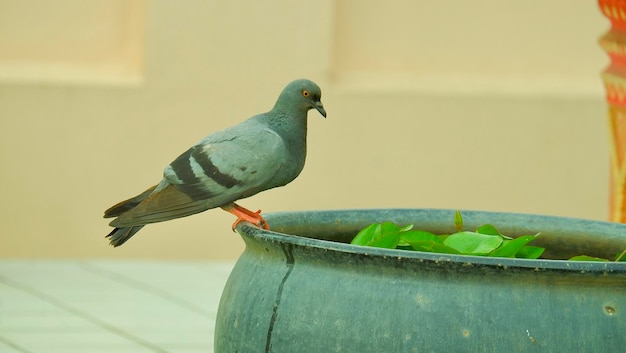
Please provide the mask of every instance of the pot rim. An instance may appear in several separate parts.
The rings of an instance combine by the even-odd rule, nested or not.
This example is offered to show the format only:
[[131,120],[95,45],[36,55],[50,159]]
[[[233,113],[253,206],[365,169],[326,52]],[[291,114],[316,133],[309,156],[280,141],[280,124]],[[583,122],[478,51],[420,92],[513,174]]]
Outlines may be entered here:
[[[378,248],[361,246],[335,241],[303,236],[258,228],[250,223],[242,222],[237,228],[238,233],[243,237],[283,244],[290,244],[297,247],[312,248],[349,254],[412,261],[425,261],[441,263],[455,263],[466,266],[475,264],[493,267],[508,268],[521,268],[532,269],[536,271],[549,270],[554,270],[578,272],[609,272],[626,273],[626,262],[602,262],[537,259],[506,258],[434,253],[407,250]],[[601,221],[555,216],[518,213],[464,210],[460,210],[465,219],[467,215],[497,217],[506,219],[515,225],[530,220],[553,223],[562,225],[573,224],[584,225],[586,229],[591,228],[591,232],[601,233],[611,231],[611,236],[623,240],[626,249],[626,224]],[[296,217],[304,219],[316,216],[324,218],[326,225],[338,219],[357,214],[362,215],[364,220],[382,212],[390,214],[397,212],[434,213],[453,212],[457,210],[447,209],[421,208],[392,208],[388,209],[351,209],[290,211],[267,213],[263,215],[269,224],[280,224],[281,220],[292,219]],[[358,223],[356,220],[346,223]],[[378,222],[373,220],[368,223]]]

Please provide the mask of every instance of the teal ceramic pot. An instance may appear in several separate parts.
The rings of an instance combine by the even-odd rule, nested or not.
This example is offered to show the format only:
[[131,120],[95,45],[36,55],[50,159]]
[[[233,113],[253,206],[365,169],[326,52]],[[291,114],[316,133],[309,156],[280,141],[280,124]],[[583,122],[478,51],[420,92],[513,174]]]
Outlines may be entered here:
[[[390,221],[437,233],[453,232],[454,210],[416,209],[385,209],[276,213],[265,216],[273,231],[261,230],[244,223],[238,229],[246,244],[246,249],[239,259],[225,286],[218,311],[215,334],[215,352],[220,353],[412,352],[559,352],[626,352],[626,263],[574,262],[562,260],[535,260],[449,255],[353,246],[346,243],[363,227],[374,222]],[[463,211],[466,229],[474,229],[485,223],[493,224],[503,233],[513,236],[541,232],[541,236],[534,244],[552,249],[545,254],[556,259],[583,254],[610,258],[626,247],[626,225],[595,221],[545,216],[468,211]]]

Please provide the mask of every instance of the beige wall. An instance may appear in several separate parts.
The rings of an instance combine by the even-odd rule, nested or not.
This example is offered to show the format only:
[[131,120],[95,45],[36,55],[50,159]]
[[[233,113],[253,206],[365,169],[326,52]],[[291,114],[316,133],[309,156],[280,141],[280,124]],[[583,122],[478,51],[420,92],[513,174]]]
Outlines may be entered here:
[[271,108],[282,86],[294,78],[307,77],[320,83],[329,119],[310,113],[309,157],[303,175],[290,185],[240,202],[245,206],[267,212],[282,210],[393,207],[433,207],[527,212],[599,219],[607,217],[608,135],[599,73],[608,61],[595,41],[609,26],[592,1],[507,1],[486,0],[433,2],[402,0],[371,2],[353,0],[299,1],[172,1],[78,0],[38,1],[0,0],[0,204],[0,257],[119,257],[233,259],[243,250],[243,242],[229,230],[233,217],[220,210],[147,227],[122,248],[112,249],[103,238],[109,229],[102,210],[157,183],[166,164],[205,135]]

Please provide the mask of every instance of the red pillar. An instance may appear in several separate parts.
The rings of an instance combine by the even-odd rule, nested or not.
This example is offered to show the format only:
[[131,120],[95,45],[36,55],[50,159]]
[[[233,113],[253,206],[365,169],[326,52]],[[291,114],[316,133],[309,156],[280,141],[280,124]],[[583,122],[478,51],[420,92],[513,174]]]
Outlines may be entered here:
[[610,196],[610,221],[626,223],[626,85],[626,0],[599,0],[598,4],[602,12],[611,22],[611,29],[599,39],[600,46],[609,54],[611,64],[602,72],[602,77],[606,91],[606,98],[608,105],[608,116],[610,133],[611,161],[610,184],[609,188]]

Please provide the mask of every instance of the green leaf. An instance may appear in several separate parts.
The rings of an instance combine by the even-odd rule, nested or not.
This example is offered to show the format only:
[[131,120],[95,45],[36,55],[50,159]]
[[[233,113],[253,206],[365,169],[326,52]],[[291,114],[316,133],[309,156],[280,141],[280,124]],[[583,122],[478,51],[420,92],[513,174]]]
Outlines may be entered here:
[[351,242],[351,244],[385,248],[396,248],[400,239],[400,227],[391,222],[385,222],[381,224],[374,223],[368,226],[359,232]]
[[608,259],[593,257],[585,255],[578,255],[580,256],[575,256],[567,260],[572,261],[587,261],[602,262],[606,262],[610,261]]
[[505,240],[501,246],[490,253],[489,256],[494,257],[508,257],[510,258],[515,257],[516,253],[527,244],[536,238],[536,236],[521,236],[512,240]]
[[451,235],[444,240],[444,245],[456,249],[462,254],[485,255],[491,252],[502,244],[503,240],[502,237],[465,231],[457,233]]
[[446,239],[451,235],[449,234],[444,234],[440,235],[437,235],[437,237],[442,244],[444,243]]
[[417,251],[421,251],[437,253],[454,254],[459,254],[461,253],[457,250],[435,241],[428,242],[427,240],[422,242],[415,242],[411,243],[412,248]]
[[626,262],[626,250],[625,250],[618,254],[617,254],[614,260],[616,262]]
[[462,215],[460,211],[456,210],[455,212],[454,221],[455,229],[459,232],[461,232],[463,227],[463,219]]
[[496,235],[501,236],[501,234],[493,225],[489,224],[485,224],[481,226],[476,230],[476,234],[477,233],[489,235]]
[[381,224],[374,223],[364,228],[355,236],[351,242],[351,244],[356,245],[361,245],[366,246],[376,239],[381,236]]
[[478,233],[492,235],[497,235],[510,240],[515,239],[513,238],[505,235],[499,232],[493,225],[489,224],[486,224],[481,226],[475,231]]
[[541,255],[545,250],[546,249],[541,247],[529,246],[527,245],[518,250],[516,254],[516,258],[536,259],[540,257]]
[[397,231],[396,233],[392,233],[381,237],[369,243],[368,245],[372,247],[384,248],[395,249],[400,239],[400,235]]
[[409,224],[404,227],[403,227],[398,231],[403,232],[404,232],[408,231],[412,229],[414,225],[413,224]]
[[397,233],[399,232],[401,228],[397,225],[391,222],[385,222],[381,224],[381,236],[385,236],[391,234]]
[[401,233],[401,240],[409,244],[414,250],[421,251],[441,253],[456,254],[460,253],[456,250],[444,245],[440,237],[432,233],[425,231],[419,231],[415,230],[410,232]]
[[426,231],[414,230],[400,233],[401,240],[407,243],[427,241],[433,241],[441,243],[440,239],[434,234]]

